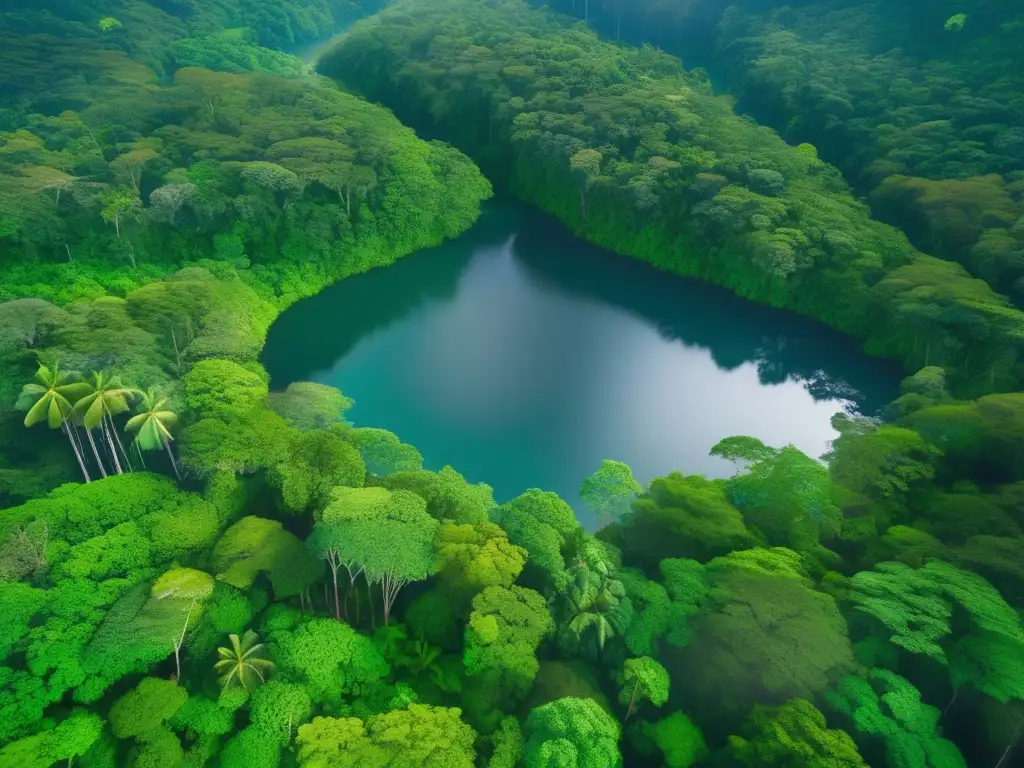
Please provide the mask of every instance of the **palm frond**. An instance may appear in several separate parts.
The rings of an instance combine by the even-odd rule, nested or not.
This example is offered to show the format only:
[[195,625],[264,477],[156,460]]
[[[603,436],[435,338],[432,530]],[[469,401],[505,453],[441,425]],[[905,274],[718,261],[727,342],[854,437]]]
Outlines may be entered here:
[[49,395],[44,395],[43,397],[35,401],[28,410],[24,423],[26,427],[30,427],[46,419],[50,403],[50,399]]
[[51,397],[48,399],[47,418],[48,426],[52,429],[58,429],[63,423],[67,414],[60,401],[57,397]]

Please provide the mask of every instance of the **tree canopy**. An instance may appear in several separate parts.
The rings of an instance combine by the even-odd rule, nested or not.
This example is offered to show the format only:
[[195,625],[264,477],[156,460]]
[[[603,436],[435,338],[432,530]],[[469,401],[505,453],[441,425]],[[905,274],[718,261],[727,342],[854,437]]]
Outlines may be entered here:
[[[930,768],[1018,765],[1024,744],[1024,413],[1021,308],[1024,304],[1024,148],[1019,4],[1003,0],[817,0],[813,3],[634,0],[265,0],[7,0],[0,24],[0,768],[305,768],[763,766]],[[325,374],[356,337],[336,323],[306,328],[312,382],[283,377],[266,340],[279,313],[333,283],[424,250],[394,304],[437,295],[435,246],[468,230],[493,185],[503,194],[552,214],[575,236],[657,267],[634,304],[617,291],[599,299],[620,309],[681,300],[664,273],[700,279],[831,326],[909,373],[886,408],[834,375],[829,358],[789,364],[811,330],[787,320],[710,351],[716,364],[811,398],[832,417],[833,440],[821,458],[803,453],[793,411],[783,405],[764,415],[785,432],[778,445],[662,419],[672,402],[653,402],[620,454],[665,471],[640,483],[627,463],[565,454],[582,434],[551,441],[536,460],[580,472],[564,498],[543,486],[546,471],[518,488],[447,464],[435,445],[413,446],[362,414]],[[704,476],[664,455],[653,431],[672,428],[709,453]],[[643,310],[650,327],[704,355],[712,328],[690,336]],[[349,309],[378,329],[398,316],[368,292]],[[560,277],[586,289],[606,253]],[[633,375],[665,378],[642,358],[618,361]],[[505,317],[543,333],[556,315]],[[544,387],[543,364],[514,371]],[[699,302],[686,310],[696,325],[713,326]],[[580,364],[579,388],[605,386]],[[495,428],[494,451],[517,435]]]

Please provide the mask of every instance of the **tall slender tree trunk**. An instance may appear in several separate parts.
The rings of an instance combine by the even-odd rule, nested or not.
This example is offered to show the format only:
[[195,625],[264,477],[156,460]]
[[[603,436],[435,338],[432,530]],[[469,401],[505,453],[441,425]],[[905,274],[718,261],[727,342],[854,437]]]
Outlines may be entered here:
[[341,614],[337,573],[339,565],[336,554],[332,551],[329,555],[327,559],[332,575],[334,600],[335,616],[336,620],[341,620]]
[[162,441],[166,452],[171,462],[175,475],[179,482],[182,478],[172,451],[171,452],[170,444],[166,437],[162,437]]
[[946,706],[943,711],[943,715],[947,714],[955,702],[957,698],[959,691],[958,687],[954,692],[952,697]]
[[97,447],[92,435],[92,430],[86,427],[86,435],[95,459],[101,474],[104,478],[108,476]]
[[1024,731],[1024,719],[1017,722],[1017,725],[1014,730],[1013,736],[1010,742],[1002,754],[995,768],[1001,768],[1017,745]]
[[383,575],[381,579],[381,586],[383,609],[385,626],[389,626],[390,613],[397,596],[405,582],[392,573],[388,572]]
[[188,627],[191,615],[197,600],[193,599],[186,615],[185,622],[180,637],[174,641],[174,647],[176,666],[176,677],[179,682],[181,677],[180,662],[180,650],[183,644]]
[[375,609],[372,586],[364,572],[364,579],[367,585],[368,599],[371,616],[371,628],[376,629],[375,616]]
[[69,423],[66,420],[62,422],[64,430],[71,444],[77,461],[86,483],[91,481],[77,443],[72,433]]
[[633,712],[634,708],[634,704],[640,685],[638,681],[634,686],[634,688],[627,708],[627,712],[623,722],[627,722]]
[[130,473],[132,470],[131,464],[128,453],[124,448],[111,415],[109,413],[105,414],[110,431],[113,435],[117,446],[123,457]]
[[132,442],[136,448],[136,451],[140,461],[141,465],[144,471],[146,468],[141,448],[137,440]]
[[181,376],[183,372],[181,353],[177,343],[173,321],[169,321],[169,324],[173,347],[175,352],[178,375]]
[[108,447],[112,456],[115,469],[118,474],[123,474],[123,469],[114,444],[109,432],[104,423],[104,425],[100,428],[106,438]]
[[80,436],[78,431],[78,427],[72,423],[70,432],[74,443],[77,447],[80,453],[84,456],[85,450]]
[[100,426],[102,435],[106,438],[108,448],[112,457],[113,462],[115,469],[118,474],[122,474],[123,470],[107,425],[105,414],[101,418]]

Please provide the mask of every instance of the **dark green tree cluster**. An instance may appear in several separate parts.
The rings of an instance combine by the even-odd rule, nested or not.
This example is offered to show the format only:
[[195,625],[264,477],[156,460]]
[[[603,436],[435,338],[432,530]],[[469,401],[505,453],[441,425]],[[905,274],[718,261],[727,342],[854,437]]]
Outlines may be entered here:
[[1024,152],[1020,131],[1024,17],[1018,3],[996,0],[975,3],[865,0],[796,4],[753,2],[640,0],[636,2],[557,0],[551,6],[581,18],[609,37],[656,45],[709,68],[737,100],[737,109],[772,127],[793,144],[810,141],[828,162],[835,163],[869,200],[876,215],[903,228],[915,246],[942,258],[956,260],[1018,305],[1024,300],[1021,257],[1024,240],[1020,226]]
[[904,229],[916,246],[936,256],[957,261],[1020,306],[1024,298],[1024,232],[1017,223],[1024,214],[1021,186],[1024,181],[1024,143],[1020,132],[1024,17],[1019,4],[1005,0],[923,2],[919,0],[843,0],[793,4],[747,0],[639,0],[627,4],[618,0],[555,0],[547,5],[579,18],[611,38],[655,45],[711,70],[741,111],[776,129],[790,144],[812,143],[826,160],[838,166],[858,191],[867,195],[877,216]]
[[[1024,687],[1021,563],[1022,539],[1014,424],[1018,424],[1019,395],[991,395],[974,402],[956,402],[943,390],[940,370],[927,368],[904,382],[905,394],[894,403],[887,423],[838,415],[833,422],[840,433],[824,467],[790,447],[775,450],[748,436],[726,438],[711,453],[737,462],[737,474],[724,481],[677,474],[654,480],[621,519],[598,534],[621,552],[623,580],[637,616],[625,635],[631,651],[660,657],[677,687],[686,684],[686,695],[673,696],[709,735],[756,704],[744,727],[776,734],[759,748],[746,734],[728,739],[735,758],[748,765],[788,764],[779,725],[766,726],[770,718],[789,719],[812,701],[844,730],[801,735],[838,760],[855,743],[869,765],[966,765],[954,741],[974,760],[998,759],[1014,749],[1021,733]],[[972,737],[987,720],[1010,723],[986,748]],[[757,707],[784,707],[773,714]],[[812,730],[813,717],[798,727]]]
[[643,259],[662,269],[723,285],[745,297],[807,314],[865,341],[867,350],[905,360],[910,370],[933,364],[947,366],[957,385],[970,392],[1015,389],[1020,379],[1017,358],[1023,317],[1003,298],[957,265],[915,252],[899,231],[872,220],[835,169],[821,161],[813,145],[789,146],[772,132],[734,113],[729,103],[712,96],[706,78],[682,71],[679,60],[646,47],[638,50],[615,45],[549,11],[531,9],[523,0],[482,3],[471,0],[410,1],[390,5],[374,22],[358,25],[320,61],[320,71],[392,107],[405,122],[453,141],[515,195],[556,215],[578,234],[612,250]]
[[180,67],[197,64],[227,71],[251,70],[293,75],[301,72],[302,62],[282,52],[340,33],[352,21],[379,9],[383,4],[380,0],[178,0],[49,0],[44,3],[10,0],[0,21],[0,41],[6,54],[0,64],[0,128],[7,129],[10,122],[40,106],[49,105],[84,75],[103,75],[103,70],[116,65],[118,51],[163,76]]
[[938,257],[956,260],[1020,305],[1024,298],[1024,232],[1018,223],[1024,215],[1024,136],[1021,132],[1024,13],[1018,4],[997,0],[975,3],[872,0],[858,3],[831,2],[752,13],[736,6],[722,16],[718,38],[720,64],[742,109],[779,130],[787,140],[812,142],[866,194],[880,217],[904,228],[915,244]]

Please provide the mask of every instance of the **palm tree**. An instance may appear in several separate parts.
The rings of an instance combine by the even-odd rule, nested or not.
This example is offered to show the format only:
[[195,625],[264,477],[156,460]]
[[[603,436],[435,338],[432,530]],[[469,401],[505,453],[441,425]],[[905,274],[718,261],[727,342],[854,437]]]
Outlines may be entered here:
[[[92,434],[92,430],[85,428],[85,432],[96,463],[102,476],[107,478],[108,474]],[[76,435],[78,426],[84,426],[81,416],[77,412],[73,411],[71,415],[71,421],[76,430]]]
[[439,672],[437,660],[442,654],[442,649],[427,642],[421,632],[418,639],[408,645],[411,651],[410,658],[412,662],[411,668],[414,674],[421,674],[427,672],[435,677]]
[[265,681],[270,672],[274,670],[275,664],[265,657],[266,649],[255,632],[247,630],[241,639],[235,634],[228,635],[232,647],[218,647],[217,652],[220,659],[214,666],[214,670],[219,673],[219,681],[225,690],[239,685],[249,692]]
[[166,451],[177,478],[182,479],[169,443],[174,439],[169,430],[177,423],[178,418],[176,414],[167,408],[167,399],[152,388],[144,392],[140,392],[140,401],[137,407],[137,414],[127,421],[126,429],[136,435],[135,440],[138,447],[143,450],[157,450],[162,446]]
[[[101,371],[92,374],[88,381],[89,391],[79,399],[75,406],[76,413],[80,416],[92,444],[91,431],[98,427],[105,438],[117,473],[124,472],[113,440],[117,435],[113,420],[114,415],[123,413],[129,409],[128,400],[134,391],[125,387],[117,376]],[[120,452],[124,453],[123,445]],[[98,453],[96,457],[99,463]]]
[[562,613],[564,617],[564,627],[559,639],[565,647],[574,651],[586,649],[589,654],[600,655],[608,639],[616,635],[625,623],[624,620],[633,608],[627,600],[624,588],[620,582],[610,578],[598,569],[592,570],[581,560],[577,566],[574,579],[560,597]]
[[56,364],[52,370],[44,365],[40,365],[33,382],[24,386],[16,404],[18,410],[27,411],[24,423],[27,428],[45,420],[51,429],[63,429],[71,444],[77,461],[86,483],[91,481],[84,462],[80,446],[70,423],[75,402],[89,390],[88,385],[76,380],[78,376],[71,372],[61,372]]

